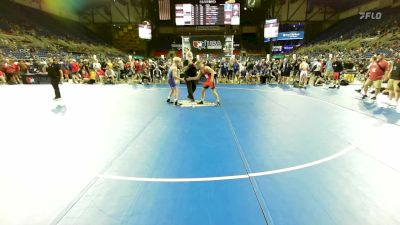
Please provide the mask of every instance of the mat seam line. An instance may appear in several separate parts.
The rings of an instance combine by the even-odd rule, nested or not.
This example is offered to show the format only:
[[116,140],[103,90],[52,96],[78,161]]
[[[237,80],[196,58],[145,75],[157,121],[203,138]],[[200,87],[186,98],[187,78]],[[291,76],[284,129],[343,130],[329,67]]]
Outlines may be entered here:
[[263,217],[267,225],[274,225],[272,218],[269,212],[266,207],[265,200],[262,195],[254,178],[250,176],[251,171],[250,168],[249,164],[244,154],[241,146],[229,116],[224,108],[222,108],[225,118],[227,121],[235,142],[237,151],[238,151],[242,162],[245,169],[251,185],[256,198],[260,209],[263,215]]
[[[88,183],[68,205],[54,218],[49,224],[50,225],[58,225],[70,211],[84,196],[89,190],[100,178],[97,174]],[[129,145],[137,139],[143,132],[157,117],[161,112],[161,109],[159,112],[155,114],[153,118],[151,118],[147,124],[128,142],[104,168],[98,172],[102,174],[110,168],[115,160],[116,160],[124,153],[125,153]]]

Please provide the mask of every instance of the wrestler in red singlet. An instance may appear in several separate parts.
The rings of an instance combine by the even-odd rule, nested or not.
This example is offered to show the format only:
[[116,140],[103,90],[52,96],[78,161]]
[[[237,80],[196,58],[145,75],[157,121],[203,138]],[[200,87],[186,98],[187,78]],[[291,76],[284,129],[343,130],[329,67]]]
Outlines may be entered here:
[[204,75],[206,78],[207,79],[203,86],[203,87],[207,89],[208,88],[214,89],[215,87],[215,85],[214,81],[211,81],[212,78],[211,73],[207,72]]
[[220,105],[220,98],[218,93],[215,87],[215,81],[214,79],[215,71],[209,67],[204,65],[202,62],[198,61],[196,63],[196,67],[199,71],[198,75],[196,77],[192,77],[187,79],[188,81],[193,80],[199,80],[201,76],[205,76],[207,80],[206,81],[203,86],[203,88],[201,94],[201,100],[197,103],[200,104],[204,104],[205,98],[205,93],[208,88],[211,88],[212,92],[215,97],[216,100],[215,105]]

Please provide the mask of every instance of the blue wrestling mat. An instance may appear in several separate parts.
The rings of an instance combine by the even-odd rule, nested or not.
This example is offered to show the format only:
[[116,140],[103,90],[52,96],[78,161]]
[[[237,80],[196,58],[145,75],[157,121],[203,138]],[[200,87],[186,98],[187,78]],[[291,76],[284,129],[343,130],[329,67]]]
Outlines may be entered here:
[[[63,97],[62,103],[51,102],[48,98],[52,92],[51,86],[6,87],[0,90],[1,95],[25,96],[3,102],[5,118],[26,118],[22,121],[6,121],[0,128],[2,134],[18,134],[0,143],[1,180],[8,185],[0,185],[5,200],[0,201],[0,224],[107,225],[349,225],[400,225],[400,157],[398,141],[400,132],[400,115],[396,110],[378,102],[356,100],[352,86],[333,90],[322,88],[311,88],[304,90],[274,86],[217,86],[223,105],[216,107],[176,107],[165,102],[170,89],[165,86],[92,86],[62,85],[61,90]],[[209,89],[205,100],[214,103],[214,97]],[[179,91],[182,98],[187,94],[183,85]],[[194,94],[199,99],[200,90]]]

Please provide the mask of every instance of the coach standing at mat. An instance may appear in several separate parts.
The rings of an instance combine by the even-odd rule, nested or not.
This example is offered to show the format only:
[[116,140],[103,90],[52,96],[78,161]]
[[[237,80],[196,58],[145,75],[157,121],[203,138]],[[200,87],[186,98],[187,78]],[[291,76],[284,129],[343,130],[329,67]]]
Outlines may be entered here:
[[47,68],[48,76],[50,77],[51,83],[53,87],[55,92],[55,96],[54,100],[58,100],[61,99],[61,96],[59,88],[59,84],[61,79],[63,75],[60,65],[51,58],[48,59],[49,64]]

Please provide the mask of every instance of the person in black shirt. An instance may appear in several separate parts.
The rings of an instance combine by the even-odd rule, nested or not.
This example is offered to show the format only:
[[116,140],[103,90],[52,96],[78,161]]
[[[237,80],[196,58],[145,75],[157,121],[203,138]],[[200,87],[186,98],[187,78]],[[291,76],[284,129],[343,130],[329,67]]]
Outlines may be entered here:
[[55,92],[55,96],[54,100],[58,100],[61,99],[61,95],[60,93],[59,86],[58,86],[62,77],[63,72],[62,71],[60,65],[51,58],[50,57],[48,61],[49,65],[47,68],[48,76],[50,77],[51,83],[53,87]]
[[297,79],[298,80],[300,72],[300,68],[301,60],[299,59],[296,60],[296,59],[292,62],[292,66],[293,74],[292,72],[293,79],[293,83],[296,83]]
[[344,68],[343,67],[343,63],[339,60],[341,59],[336,59],[336,57],[335,56],[332,65],[334,72],[334,79],[333,77],[334,82],[334,86],[328,88],[335,88],[339,89],[340,87],[340,75],[342,72]]
[[192,77],[196,77],[197,75],[197,70],[194,64],[196,61],[196,59],[193,59],[193,62],[188,61],[190,60],[185,60],[184,63],[185,78],[188,92],[188,99],[193,102],[195,101],[194,97],[193,95],[196,89],[196,80],[186,80],[186,78]]
[[280,83],[287,84],[288,84],[291,70],[292,68],[291,69],[291,65],[286,57],[285,59],[284,57],[284,60],[282,64],[281,63],[280,67],[282,78],[282,82]]
[[400,53],[397,53],[393,62],[393,64],[391,67],[391,71],[390,71],[388,79],[389,79],[388,83],[389,97],[389,102],[390,100],[392,105],[399,106],[400,92]]

